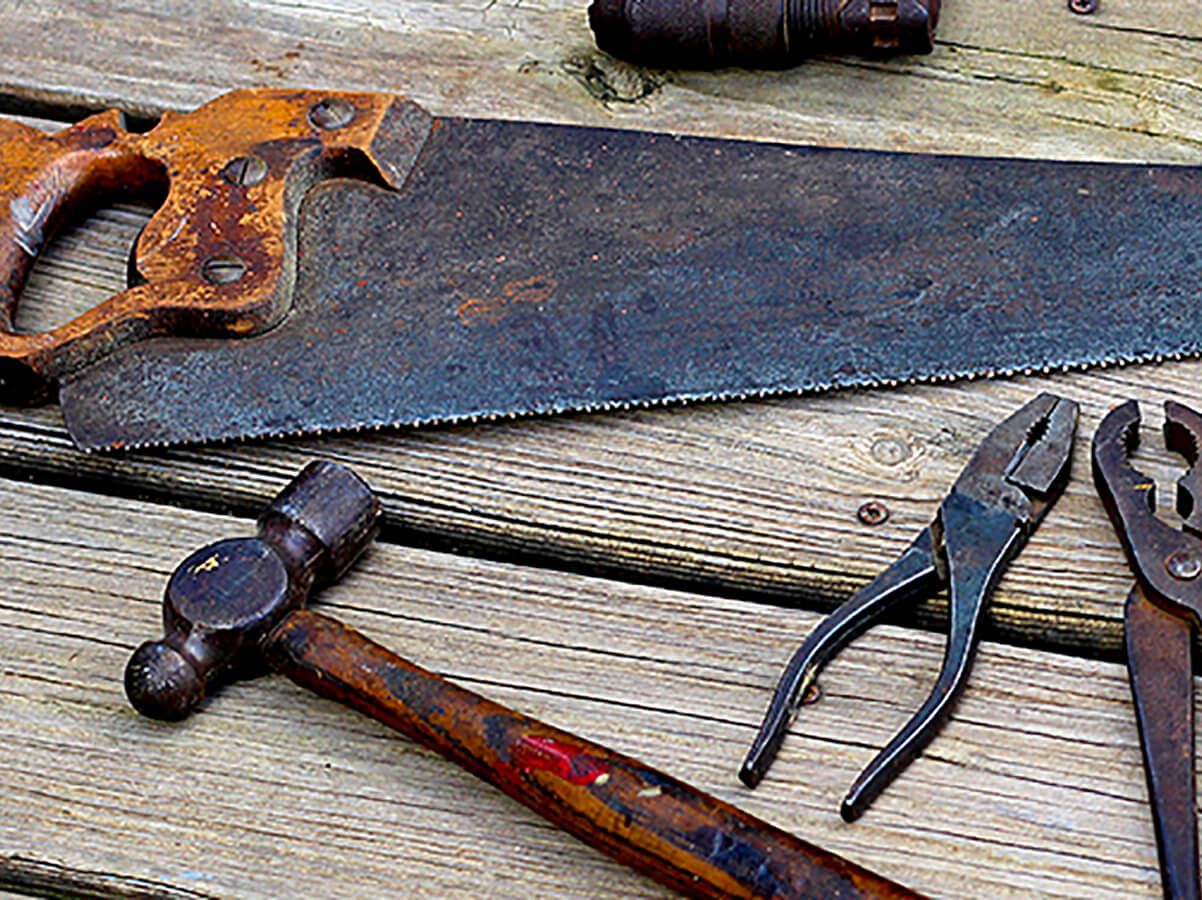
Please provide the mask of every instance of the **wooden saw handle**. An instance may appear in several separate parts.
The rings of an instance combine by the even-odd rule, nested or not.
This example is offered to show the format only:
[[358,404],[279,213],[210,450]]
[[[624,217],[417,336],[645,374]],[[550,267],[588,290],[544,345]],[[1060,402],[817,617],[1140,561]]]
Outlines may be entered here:
[[[224,95],[188,114],[166,114],[154,129],[143,134],[129,132],[119,112],[100,113],[52,135],[10,120],[0,121],[0,376],[0,401],[29,403],[44,400],[59,379],[120,347],[154,335],[233,337],[256,333],[274,325],[287,310],[295,274],[295,215],[305,191],[318,179],[339,174],[374,178],[396,188],[402,185],[432,127],[432,118],[413,103],[392,95],[245,89]],[[16,335],[13,325],[19,294],[35,261],[58,227],[74,210],[116,196],[166,196],[138,239],[133,261],[139,282],[66,324],[42,334]]]
[[265,640],[261,648],[271,666],[302,686],[361,711],[443,755],[597,849],[690,897],[793,900],[914,900],[921,896],[637,761],[513,711],[425,671],[327,616],[305,610],[290,613]]

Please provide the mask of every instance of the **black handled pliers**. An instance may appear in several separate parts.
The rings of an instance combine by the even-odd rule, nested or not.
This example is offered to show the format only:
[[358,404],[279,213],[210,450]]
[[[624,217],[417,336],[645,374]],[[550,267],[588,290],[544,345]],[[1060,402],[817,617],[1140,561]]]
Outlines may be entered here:
[[982,607],[1005,569],[1060,494],[1068,477],[1078,411],[1075,403],[1044,392],[1001,423],[986,437],[940,506],[937,516],[896,562],[819,624],[791,659],[781,679],[755,741],[738,775],[751,788],[760,782],[777,753],[807,689],[828,660],[900,602],[932,594],[945,587],[950,589],[950,630],[942,669],[932,693],[916,714],[860,775],[841,806],[841,815],[849,822],[857,818],[888,784],[927,744],[945,719],[970,670]]
[[1202,617],[1202,473],[1196,467],[1202,442],[1202,416],[1184,405],[1171,401],[1165,404],[1165,446],[1185,457],[1191,468],[1178,480],[1177,509],[1184,519],[1181,530],[1168,524],[1155,515],[1155,482],[1132,467],[1130,458],[1139,444],[1140,409],[1134,400],[1112,409],[1094,433],[1091,461],[1096,485],[1137,578],[1125,605],[1125,637],[1128,667],[1152,805],[1165,898],[1172,900],[1198,900],[1200,888],[1195,803],[1193,692],[1191,656],[1192,633]]

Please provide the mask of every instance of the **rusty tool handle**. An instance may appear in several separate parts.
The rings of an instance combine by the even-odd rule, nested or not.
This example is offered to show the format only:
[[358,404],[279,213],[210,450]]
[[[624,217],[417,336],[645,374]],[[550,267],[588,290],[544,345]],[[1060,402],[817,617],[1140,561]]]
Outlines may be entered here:
[[593,0],[588,13],[599,47],[614,56],[657,67],[709,68],[737,64],[750,68],[779,68],[795,65],[807,57],[836,54],[876,55],[931,52],[941,0]]
[[443,755],[592,846],[688,896],[699,898],[811,898],[890,898],[896,900],[921,896],[632,759],[503,707],[420,668],[327,616],[303,610],[290,613],[264,641],[263,652],[272,667],[308,689],[357,709]]
[[[289,307],[295,267],[295,219],[302,195],[315,181],[338,173],[370,178],[395,186],[402,184],[430,129],[433,120],[416,105],[392,95],[245,89],[227,94],[188,114],[168,114],[147,134],[130,132],[118,111],[100,113],[52,135],[10,120],[0,120],[0,402],[41,402],[60,379],[120,347],[153,335],[236,337],[259,332],[276,324]],[[13,327],[20,292],[37,258],[62,223],[84,208],[122,197],[163,201],[140,235],[131,263],[131,286],[68,323],[43,334],[18,334]]]
[[1192,623],[1186,618],[1160,608],[1138,583],[1131,591],[1125,606],[1125,638],[1129,679],[1132,689],[1157,844],[1165,900],[1198,900],[1202,895],[1199,870],[1194,750],[1194,695],[1192,669]]

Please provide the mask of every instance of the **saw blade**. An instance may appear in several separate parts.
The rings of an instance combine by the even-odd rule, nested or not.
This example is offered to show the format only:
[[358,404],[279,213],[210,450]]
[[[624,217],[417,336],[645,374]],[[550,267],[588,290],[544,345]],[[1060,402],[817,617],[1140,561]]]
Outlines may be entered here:
[[279,327],[258,337],[230,340],[154,339],[112,354],[64,385],[61,398],[69,430],[86,449],[146,446],[522,415],[1077,367],[1197,354],[1202,347],[1202,170],[1190,167],[1046,162],[826,149],[525,123],[440,119],[401,192],[357,182],[327,181],[306,198],[301,218],[299,277],[291,311]]

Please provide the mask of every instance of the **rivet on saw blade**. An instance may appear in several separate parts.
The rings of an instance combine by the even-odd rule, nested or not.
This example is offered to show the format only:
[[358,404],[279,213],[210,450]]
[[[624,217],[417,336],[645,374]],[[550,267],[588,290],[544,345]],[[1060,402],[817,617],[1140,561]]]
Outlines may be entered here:
[[1173,578],[1184,581],[1196,579],[1202,572],[1202,558],[1196,552],[1189,550],[1179,550],[1168,557],[1165,561],[1165,568]]

